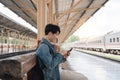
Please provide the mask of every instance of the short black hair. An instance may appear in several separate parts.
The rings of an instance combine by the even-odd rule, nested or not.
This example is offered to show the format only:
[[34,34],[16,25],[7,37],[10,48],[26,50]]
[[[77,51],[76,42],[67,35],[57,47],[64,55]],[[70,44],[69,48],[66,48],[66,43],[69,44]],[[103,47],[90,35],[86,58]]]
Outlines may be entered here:
[[58,32],[60,33],[60,27],[56,25],[52,24],[47,24],[45,28],[45,35],[48,35],[49,32],[52,32],[54,34]]

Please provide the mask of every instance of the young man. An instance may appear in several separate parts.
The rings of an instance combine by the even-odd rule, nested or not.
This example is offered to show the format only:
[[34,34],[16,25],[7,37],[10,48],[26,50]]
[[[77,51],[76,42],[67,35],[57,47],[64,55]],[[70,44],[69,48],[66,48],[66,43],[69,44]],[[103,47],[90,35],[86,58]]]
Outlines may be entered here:
[[58,52],[60,51],[58,45],[57,48],[54,44],[58,38],[59,34],[60,34],[60,30],[59,26],[51,24],[47,24],[49,25],[46,25],[45,30],[45,37],[43,38],[42,39],[36,52],[37,57],[39,64],[39,65],[42,70],[44,78],[44,80],[60,80],[59,65],[61,63],[65,61],[66,61],[67,53],[68,55],[67,51]]

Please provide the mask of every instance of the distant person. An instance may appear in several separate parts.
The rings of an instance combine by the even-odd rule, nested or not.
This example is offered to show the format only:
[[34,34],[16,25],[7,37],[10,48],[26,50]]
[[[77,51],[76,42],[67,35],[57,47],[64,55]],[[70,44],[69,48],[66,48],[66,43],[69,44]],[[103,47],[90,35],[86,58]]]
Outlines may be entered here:
[[67,56],[68,52],[67,51],[63,51],[59,52],[60,51],[58,46],[54,44],[57,42],[58,42],[58,37],[60,33],[60,29],[59,26],[51,24],[47,24],[49,25],[46,25],[45,30],[45,37],[43,37],[39,45],[38,46],[37,50],[36,51],[37,58],[39,65],[39,66],[43,73],[44,79],[45,80],[60,80],[59,65],[61,63],[66,61]]

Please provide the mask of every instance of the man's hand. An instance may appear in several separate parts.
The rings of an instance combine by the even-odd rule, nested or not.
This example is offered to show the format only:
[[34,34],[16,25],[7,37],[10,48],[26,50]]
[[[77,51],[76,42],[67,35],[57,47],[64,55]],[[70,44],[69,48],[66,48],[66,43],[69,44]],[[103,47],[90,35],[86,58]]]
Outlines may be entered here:
[[55,44],[54,47],[56,51],[56,53],[59,53],[60,51],[60,47],[59,46]]
[[61,55],[65,56],[63,57],[66,58],[67,58],[69,53],[67,52],[69,51],[64,50],[62,52],[61,50]]

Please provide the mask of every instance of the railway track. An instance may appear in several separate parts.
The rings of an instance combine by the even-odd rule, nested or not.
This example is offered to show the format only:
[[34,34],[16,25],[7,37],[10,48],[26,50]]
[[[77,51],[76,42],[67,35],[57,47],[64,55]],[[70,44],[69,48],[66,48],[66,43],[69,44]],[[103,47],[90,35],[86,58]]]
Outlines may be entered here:
[[36,51],[34,50],[28,50],[30,51],[25,51],[15,52],[3,54],[0,55],[0,59],[2,59],[15,56],[25,54],[30,53]]

